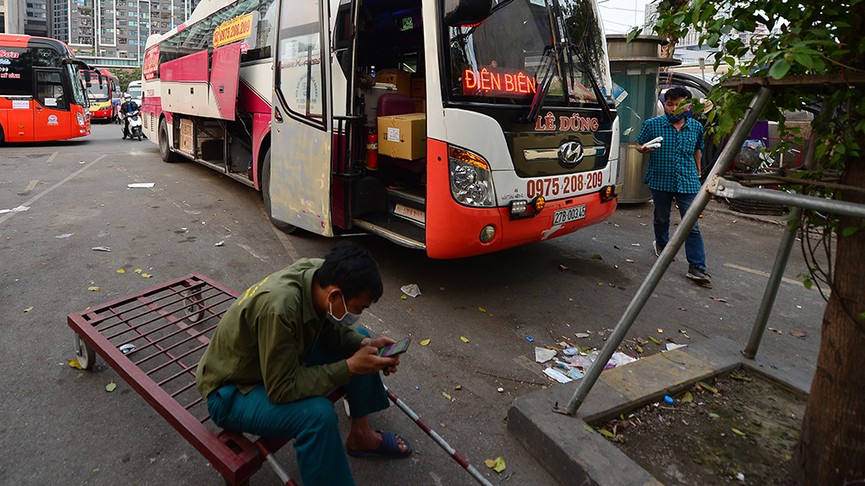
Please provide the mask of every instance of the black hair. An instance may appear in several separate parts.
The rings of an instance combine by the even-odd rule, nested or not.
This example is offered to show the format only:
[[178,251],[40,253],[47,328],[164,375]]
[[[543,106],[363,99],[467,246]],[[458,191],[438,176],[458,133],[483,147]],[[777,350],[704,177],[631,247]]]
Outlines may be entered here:
[[664,97],[665,101],[671,100],[692,98],[690,91],[683,87],[679,86],[676,86],[669,89],[664,93]]
[[374,303],[383,295],[383,285],[379,269],[377,264],[368,251],[358,248],[349,241],[336,246],[326,255],[323,265],[314,274],[313,281],[321,287],[332,285],[339,287],[347,301],[368,292]]

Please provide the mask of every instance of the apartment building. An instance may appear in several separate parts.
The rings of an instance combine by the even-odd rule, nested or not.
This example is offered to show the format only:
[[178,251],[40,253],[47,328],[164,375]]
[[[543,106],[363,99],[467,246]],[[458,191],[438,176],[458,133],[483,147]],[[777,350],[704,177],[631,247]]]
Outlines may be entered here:
[[79,57],[93,66],[111,68],[135,68],[141,66],[146,41],[149,35],[164,33],[186,20],[200,0],[47,0],[53,2],[53,36],[69,44]]

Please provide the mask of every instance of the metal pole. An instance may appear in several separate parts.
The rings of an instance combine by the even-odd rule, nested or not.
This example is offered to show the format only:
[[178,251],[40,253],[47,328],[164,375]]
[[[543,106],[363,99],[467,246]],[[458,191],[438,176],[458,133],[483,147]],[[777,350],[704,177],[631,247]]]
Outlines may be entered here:
[[742,353],[746,358],[751,359],[755,357],[764,333],[778,290],[786,266],[795,240],[802,209],[795,206],[791,211],[789,219],[770,275],[765,290],[751,333],[748,345]]
[[479,483],[485,486],[493,486],[488,480],[464,458],[440,435],[430,427],[404,402],[398,397],[385,385],[384,387],[389,399],[395,404],[442,448]]
[[565,408],[558,407],[558,403],[552,408],[555,412],[574,415],[597,380],[612,355],[621,343],[672,261],[674,256],[684,243],[690,231],[694,226],[699,216],[707,205],[711,197],[708,187],[713,184],[720,174],[726,172],[757,119],[771,97],[771,90],[762,86],[752,100],[742,122],[737,126],[710,173],[706,182],[682,220],[678,229],[653,266],[623,314],[595,362],[586,372],[574,394]]

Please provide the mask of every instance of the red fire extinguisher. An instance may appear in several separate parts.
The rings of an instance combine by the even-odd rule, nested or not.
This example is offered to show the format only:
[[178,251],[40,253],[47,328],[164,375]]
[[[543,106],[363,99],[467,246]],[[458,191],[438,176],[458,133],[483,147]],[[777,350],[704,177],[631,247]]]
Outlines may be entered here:
[[366,143],[367,155],[366,166],[368,170],[378,170],[378,137],[375,129],[371,127],[368,131]]

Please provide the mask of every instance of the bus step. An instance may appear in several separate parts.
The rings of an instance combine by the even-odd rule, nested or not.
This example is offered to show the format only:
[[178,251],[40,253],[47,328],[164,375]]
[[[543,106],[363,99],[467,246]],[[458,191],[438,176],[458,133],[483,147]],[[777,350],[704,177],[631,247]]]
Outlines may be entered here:
[[387,191],[388,199],[399,202],[407,202],[421,209],[425,207],[425,191],[424,187],[401,186],[394,186],[396,185],[387,187]]
[[408,248],[426,250],[425,237],[425,230],[415,225],[396,215],[388,213],[376,213],[364,215],[362,219],[354,219],[352,224],[356,227],[385,238],[397,244]]

